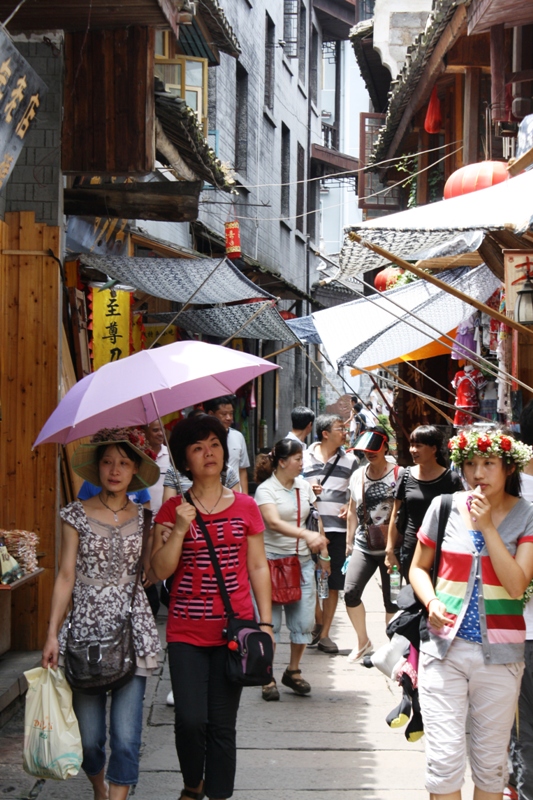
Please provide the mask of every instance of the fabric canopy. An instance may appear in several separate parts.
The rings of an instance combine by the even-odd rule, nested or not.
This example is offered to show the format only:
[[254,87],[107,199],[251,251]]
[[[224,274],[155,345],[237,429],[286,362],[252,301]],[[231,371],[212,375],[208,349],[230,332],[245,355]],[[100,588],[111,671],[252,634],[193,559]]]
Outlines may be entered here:
[[350,231],[356,232],[367,241],[380,246],[397,256],[413,261],[442,256],[451,256],[475,251],[479,248],[487,231],[509,230],[517,234],[523,234],[533,222],[533,170],[486,189],[379,218],[346,229],[344,243],[339,260],[339,278],[349,278],[388,263],[386,259],[373,253],[349,238]]
[[[206,304],[226,303],[261,298],[270,299],[274,297],[244,276],[230,260],[224,259],[221,264],[218,258],[145,258],[114,256],[102,256],[84,254],[79,257],[85,266],[98,270],[121,282],[132,286],[153,296],[185,304],[195,291],[208,279],[192,300],[194,304]],[[207,278],[216,266],[217,268],[212,276]]]
[[[181,314],[176,322],[181,327],[191,333],[199,333],[226,339],[235,335],[239,338],[270,340],[293,343],[298,341],[298,337],[294,334],[280,315],[276,308],[267,305],[250,323],[246,324],[259,309],[264,306],[264,301],[255,303],[186,311]],[[240,330],[245,325],[247,326]]]
[[302,343],[320,344],[321,340],[314,324],[312,316],[306,316],[287,320],[286,323]]
[[[404,355],[419,349],[439,338],[435,330],[414,319],[408,312],[414,313],[443,333],[448,333],[473,313],[473,307],[423,280],[417,280],[404,286],[312,314],[315,327],[332,363],[342,365],[366,368],[400,359]],[[441,272],[440,279],[469,296],[484,302],[502,285],[487,266],[483,265],[474,269],[462,268]],[[388,296],[407,309],[407,314],[387,301]],[[398,320],[393,314],[403,318]]]

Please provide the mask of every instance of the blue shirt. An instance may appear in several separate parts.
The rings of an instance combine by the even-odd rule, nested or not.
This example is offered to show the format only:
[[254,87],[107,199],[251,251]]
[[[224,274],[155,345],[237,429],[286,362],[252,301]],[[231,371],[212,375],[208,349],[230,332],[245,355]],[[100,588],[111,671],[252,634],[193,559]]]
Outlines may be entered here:
[[[481,631],[479,613],[479,589],[477,580],[474,584],[473,591],[465,615],[457,632],[457,636],[468,641],[482,644]],[[480,554],[485,544],[484,538],[480,530],[470,530],[469,532],[477,552]]]
[[[101,493],[101,487],[95,486],[87,481],[84,482],[78,494],[78,500],[86,500]],[[146,488],[135,492],[128,493],[128,497],[134,502],[143,505],[148,502],[150,502],[151,497],[149,492]]]

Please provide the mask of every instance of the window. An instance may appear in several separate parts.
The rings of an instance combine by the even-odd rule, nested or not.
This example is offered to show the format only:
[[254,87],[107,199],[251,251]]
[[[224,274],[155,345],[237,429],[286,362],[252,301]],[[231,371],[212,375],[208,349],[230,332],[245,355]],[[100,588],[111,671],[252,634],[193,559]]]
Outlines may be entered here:
[[284,0],[284,25],[283,34],[284,46],[283,51],[286,58],[298,58],[299,6],[300,0]]
[[356,0],[356,23],[366,20],[371,19],[374,15],[374,10],[375,0]]
[[305,184],[305,152],[304,148],[298,141],[297,146],[297,180],[296,203],[296,227],[300,232],[304,232],[304,220]]
[[290,215],[290,131],[282,122],[281,143],[281,215],[287,217]]
[[235,128],[235,170],[244,176],[246,174],[247,162],[248,128],[248,73],[238,61],[236,64],[236,105]]
[[265,21],[265,63],[264,86],[264,104],[268,109],[273,110],[274,104],[275,82],[275,26],[268,14],[266,14]]
[[[170,58],[156,54],[154,75],[163,82],[166,91],[185,100],[188,106],[196,112],[199,123],[204,126],[204,134],[207,130],[207,85],[208,81],[207,68],[207,59],[176,55]],[[162,47],[163,53],[166,48]]]
[[312,28],[309,73],[309,85],[311,102],[312,101],[316,107],[318,99],[318,74],[319,64],[318,60],[319,56],[319,44],[318,33],[314,25]]
[[307,13],[306,6],[302,3],[300,3],[299,25],[298,42],[298,76],[301,83],[305,85],[306,79],[306,61],[307,39]]

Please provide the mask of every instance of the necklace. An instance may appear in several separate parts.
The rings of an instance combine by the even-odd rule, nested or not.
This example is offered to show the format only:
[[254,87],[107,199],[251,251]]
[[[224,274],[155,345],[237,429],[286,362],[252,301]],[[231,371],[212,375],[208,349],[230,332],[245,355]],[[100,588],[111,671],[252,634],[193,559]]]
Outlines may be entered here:
[[212,514],[214,510],[219,503],[222,497],[224,489],[224,485],[221,485],[221,491],[219,496],[216,502],[210,510],[206,508],[206,507],[202,502],[195,494],[190,488],[190,493],[193,498],[201,505],[204,510],[208,515]]
[[128,505],[130,501],[128,496],[124,505],[116,511],[109,506],[105,502],[102,498],[102,493],[100,492],[98,496],[103,506],[107,509],[113,514],[115,523],[118,523],[118,514],[124,510],[125,510]]

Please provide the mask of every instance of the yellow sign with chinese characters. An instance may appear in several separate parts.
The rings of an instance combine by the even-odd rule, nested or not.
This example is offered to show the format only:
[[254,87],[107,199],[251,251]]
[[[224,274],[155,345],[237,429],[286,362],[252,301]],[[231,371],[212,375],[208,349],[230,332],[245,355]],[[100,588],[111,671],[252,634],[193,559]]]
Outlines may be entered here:
[[104,364],[126,357],[130,354],[130,312],[131,294],[125,291],[110,289],[99,291],[94,287],[92,295],[92,322],[93,336],[92,345],[93,367],[95,371]]

